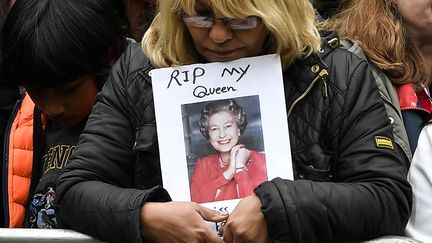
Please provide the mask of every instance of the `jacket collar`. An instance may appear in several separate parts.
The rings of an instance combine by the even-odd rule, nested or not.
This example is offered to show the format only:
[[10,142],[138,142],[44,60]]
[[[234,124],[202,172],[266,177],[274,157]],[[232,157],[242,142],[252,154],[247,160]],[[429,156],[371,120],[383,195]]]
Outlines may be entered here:
[[[318,53],[314,53],[302,59],[295,61],[284,73],[284,82],[287,107],[289,109],[295,101],[296,101],[303,95],[310,90],[310,85],[317,85],[318,82],[312,83],[321,75],[327,72],[328,68],[323,59],[339,46],[340,43],[339,38],[336,32],[322,31],[320,33],[322,38],[321,43],[321,48]],[[326,75],[321,78],[327,78]]]

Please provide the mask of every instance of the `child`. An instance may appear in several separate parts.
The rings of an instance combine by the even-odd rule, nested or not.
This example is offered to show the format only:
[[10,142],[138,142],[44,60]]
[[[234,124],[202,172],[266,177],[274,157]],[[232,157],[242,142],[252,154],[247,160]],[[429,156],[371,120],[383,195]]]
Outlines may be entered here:
[[4,62],[3,66],[7,82],[22,86],[24,91],[12,114],[5,135],[5,155],[3,163],[3,203],[5,227],[57,228],[57,223],[54,210],[54,204],[57,177],[73,151],[92,107],[96,101],[96,95],[105,81],[113,63],[125,48],[125,38],[111,6],[105,0],[17,0],[10,11],[2,31],[3,36],[2,51]]

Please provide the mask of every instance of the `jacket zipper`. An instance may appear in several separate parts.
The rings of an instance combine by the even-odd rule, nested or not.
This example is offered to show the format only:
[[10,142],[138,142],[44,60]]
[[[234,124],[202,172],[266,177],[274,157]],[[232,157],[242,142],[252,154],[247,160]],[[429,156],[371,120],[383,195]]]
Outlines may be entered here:
[[17,101],[15,105],[12,113],[9,119],[4,138],[4,143],[3,152],[4,150],[3,165],[3,199],[4,221],[5,227],[8,228],[10,224],[9,217],[10,211],[9,213],[8,194],[8,174],[9,152],[10,154],[9,148],[10,134],[12,127],[14,121],[18,112],[18,110],[21,105],[22,101],[25,98],[21,97],[21,99]]
[[322,69],[318,75],[313,79],[311,83],[307,88],[303,94],[296,99],[290,107],[288,111],[288,117],[289,117],[296,104],[299,103],[310,91],[317,81],[321,78],[324,80],[325,92],[324,90],[324,95],[326,98],[328,94],[327,91],[327,84],[324,79],[327,75],[328,77],[328,73],[326,69]]

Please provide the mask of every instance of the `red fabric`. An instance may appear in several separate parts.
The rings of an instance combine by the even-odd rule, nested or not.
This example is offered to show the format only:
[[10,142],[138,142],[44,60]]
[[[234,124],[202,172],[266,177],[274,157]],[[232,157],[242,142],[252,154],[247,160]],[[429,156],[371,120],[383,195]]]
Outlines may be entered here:
[[397,89],[400,105],[401,108],[417,107],[418,98],[412,85],[413,84],[404,84],[399,86],[398,85]]
[[432,104],[427,93],[423,91],[419,91],[416,93],[418,98],[421,103],[421,106],[430,113],[432,112]]
[[401,110],[419,110],[424,111],[430,113],[432,112],[432,104],[428,94],[428,91],[424,89],[416,91],[413,86],[412,84],[408,83],[409,84],[404,84],[397,87],[397,91],[399,99]]
[[191,180],[191,198],[193,202],[201,203],[218,201],[241,198],[252,194],[254,189],[263,182],[268,180],[267,175],[266,163],[264,154],[251,150],[251,155],[252,161],[246,165],[247,170],[235,174],[232,180],[228,180],[224,178],[223,173],[227,168],[220,168],[219,157],[217,153],[205,157],[197,161]]

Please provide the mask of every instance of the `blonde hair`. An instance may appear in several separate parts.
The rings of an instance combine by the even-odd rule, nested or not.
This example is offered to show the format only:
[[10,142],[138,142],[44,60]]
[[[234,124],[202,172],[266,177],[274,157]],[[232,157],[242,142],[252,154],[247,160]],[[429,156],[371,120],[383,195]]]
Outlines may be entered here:
[[357,41],[362,50],[368,59],[386,74],[394,84],[412,83],[416,84],[420,82],[426,83],[429,82],[431,75],[431,65],[422,54],[410,41],[406,35],[402,19],[395,5],[389,0],[361,0],[359,1],[351,1],[347,4],[346,8],[322,24],[321,23],[320,28],[336,30],[342,38],[346,38]]
[[[264,48],[270,53],[276,53],[281,56],[283,67],[286,68],[296,59],[309,55],[318,51],[320,47],[320,39],[319,34],[314,24],[314,11],[312,5],[309,0],[207,0],[214,13],[215,12],[227,17],[244,17],[253,15],[261,17],[263,24],[266,26],[270,33],[268,42]],[[158,67],[163,67],[190,64],[197,62],[197,54],[193,45],[189,32],[180,18],[180,13],[184,12],[191,15],[195,15],[195,4],[198,0],[164,0],[159,2],[159,10],[153,22],[143,37],[142,46],[144,53],[148,56],[152,63]]]

